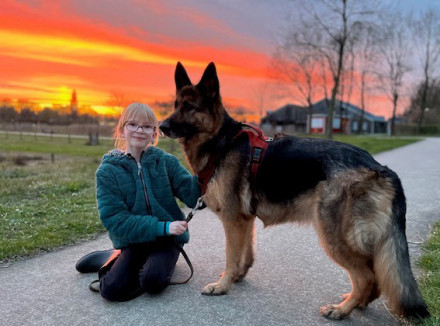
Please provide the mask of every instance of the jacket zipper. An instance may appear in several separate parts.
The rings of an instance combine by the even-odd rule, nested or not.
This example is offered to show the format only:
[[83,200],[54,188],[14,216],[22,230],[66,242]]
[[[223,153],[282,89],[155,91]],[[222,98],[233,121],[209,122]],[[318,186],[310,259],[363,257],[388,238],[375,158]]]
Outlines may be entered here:
[[[152,215],[152,211],[151,206],[148,195],[144,179],[141,162],[136,162],[135,158],[130,154],[127,155],[134,160],[135,160],[136,163],[138,168],[138,174],[141,180],[142,185],[146,204],[147,212],[150,215]],[[141,159],[142,157],[143,151],[141,154]]]
[[138,173],[141,179],[142,184],[143,188],[147,211],[150,214],[148,215],[152,215],[152,211],[151,206],[147,192],[142,169],[142,166],[140,162],[137,162],[138,169]]

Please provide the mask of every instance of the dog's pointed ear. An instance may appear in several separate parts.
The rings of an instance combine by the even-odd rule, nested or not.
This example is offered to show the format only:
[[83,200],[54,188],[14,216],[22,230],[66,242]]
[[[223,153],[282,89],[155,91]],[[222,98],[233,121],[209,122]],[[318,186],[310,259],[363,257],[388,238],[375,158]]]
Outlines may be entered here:
[[215,65],[212,61],[207,67],[205,70],[203,75],[200,81],[197,86],[198,89],[206,96],[212,99],[218,98],[219,94],[219,82]]
[[175,78],[176,90],[180,90],[183,87],[187,85],[191,85],[191,82],[184,67],[183,66],[179,61],[176,66],[175,73]]

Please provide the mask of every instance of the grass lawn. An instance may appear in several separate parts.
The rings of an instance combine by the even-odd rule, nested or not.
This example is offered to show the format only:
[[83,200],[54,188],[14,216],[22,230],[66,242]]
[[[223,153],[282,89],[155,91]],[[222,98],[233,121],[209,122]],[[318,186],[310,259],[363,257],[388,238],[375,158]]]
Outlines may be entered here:
[[[378,136],[367,136],[345,135],[334,135],[333,140],[337,141],[351,144],[359,147],[365,150],[374,155],[375,154],[410,144],[422,140],[419,138],[406,138]],[[321,136],[315,136],[321,138]]]
[[426,301],[430,310],[432,317],[420,325],[429,326],[440,325],[440,221],[433,228],[430,238],[423,244],[424,253],[420,258],[418,264],[423,271],[424,275],[419,282],[422,294]]
[[[104,139],[99,146],[86,146],[86,139],[71,139],[70,143],[66,138],[52,138],[45,136],[21,136],[0,134],[0,263],[45,251],[55,249],[61,246],[92,238],[105,231],[101,224],[97,213],[94,175],[103,154],[113,148],[113,141]],[[162,139],[159,147],[173,153],[186,165],[183,154],[177,142],[169,139]],[[51,160],[54,153],[54,161]]]
[[[94,174],[104,153],[113,148],[113,142],[109,140],[101,140],[101,145],[91,146],[86,145],[86,139],[71,139],[45,136],[0,134],[0,262],[32,255],[41,251],[51,250],[64,245],[91,238],[105,231],[100,222],[96,209]],[[412,143],[418,139],[381,138],[350,136],[337,136],[336,140],[352,143],[374,153]],[[159,144],[161,148],[176,155],[185,166],[187,165],[180,147],[176,141],[168,139],[162,139]]]
[[48,250],[83,239],[89,239],[104,230],[96,214],[96,203],[94,195],[94,185],[93,174],[99,164],[99,160],[85,157],[69,157],[57,158],[53,164],[48,156],[32,155],[33,160],[28,161],[28,165],[16,165],[16,163],[23,164],[25,160],[23,155],[3,157],[0,168],[0,261],[12,259],[22,256],[32,255],[42,250]]

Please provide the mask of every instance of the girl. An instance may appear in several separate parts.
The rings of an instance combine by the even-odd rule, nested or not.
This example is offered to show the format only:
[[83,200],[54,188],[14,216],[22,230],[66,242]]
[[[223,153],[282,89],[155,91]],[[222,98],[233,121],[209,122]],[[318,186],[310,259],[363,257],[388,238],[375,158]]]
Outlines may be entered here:
[[105,155],[96,173],[97,199],[99,215],[102,223],[107,230],[115,248],[120,250],[116,259],[110,259],[99,271],[100,294],[103,298],[113,301],[127,301],[145,292],[152,293],[160,293],[169,283],[179,255],[179,249],[176,245],[182,246],[189,241],[188,225],[182,212],[176,202],[175,196],[190,207],[194,207],[201,193],[196,178],[183,168],[176,157],[155,147],[158,139],[158,123],[152,108],[140,103],[132,103],[125,108],[119,120],[115,135],[115,149]]

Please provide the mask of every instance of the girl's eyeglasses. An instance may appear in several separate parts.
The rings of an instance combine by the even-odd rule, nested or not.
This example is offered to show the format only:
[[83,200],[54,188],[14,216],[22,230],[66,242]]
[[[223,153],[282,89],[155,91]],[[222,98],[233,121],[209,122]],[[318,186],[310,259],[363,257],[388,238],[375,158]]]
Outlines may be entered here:
[[139,125],[133,122],[126,122],[125,126],[127,129],[128,130],[132,132],[137,132],[139,128],[140,128],[143,133],[149,134],[152,135],[156,128],[154,126],[150,125]]

